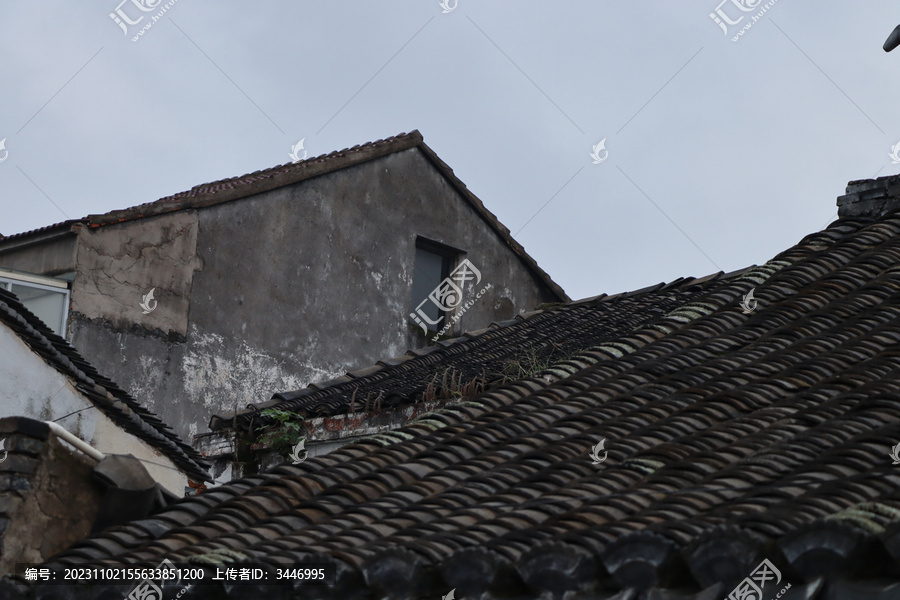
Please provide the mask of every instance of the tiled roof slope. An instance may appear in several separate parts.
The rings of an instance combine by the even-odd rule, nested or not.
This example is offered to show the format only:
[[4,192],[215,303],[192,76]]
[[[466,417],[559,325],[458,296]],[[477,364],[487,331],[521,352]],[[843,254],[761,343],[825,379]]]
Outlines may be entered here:
[[515,318],[426,348],[410,350],[406,355],[382,361],[373,366],[296,391],[276,393],[271,401],[253,405],[247,410],[213,416],[209,427],[215,431],[235,427],[245,431],[262,423],[259,411],[273,406],[312,418],[338,415],[374,407],[383,408],[419,402],[426,393],[450,395],[466,385],[490,388],[522,371],[536,371],[552,362],[599,343],[613,340],[719,287],[727,286],[729,277],[718,274],[700,279],[689,278],[636,291],[612,296],[603,295],[521,315]]
[[565,293],[511,235],[509,231],[481,201],[425,143],[419,131],[406,133],[299,161],[239,176],[195,186],[189,190],[151,202],[102,214],[94,214],[77,221],[68,221],[43,228],[5,237],[3,241],[12,241],[52,229],[68,227],[79,221],[91,227],[98,227],[167,213],[180,210],[201,208],[235,200],[296,183],[411,148],[418,148],[464,199],[485,221],[535,276],[560,300],[570,300]]
[[171,428],[110,380],[98,373],[95,368],[82,358],[70,344],[50,330],[42,321],[21,304],[14,294],[0,288],[0,321],[11,328],[32,350],[38,354],[51,366],[74,382],[76,388],[118,426],[155,448],[170,459],[188,475],[200,481],[211,480],[206,470],[210,467],[193,448],[181,441]]
[[[179,562],[221,548],[252,560],[290,564],[328,560],[338,564],[334,588],[299,587],[292,598],[437,598],[455,588],[458,598],[547,597],[585,598],[722,600],[766,558],[792,587],[784,599],[846,600],[898,598],[900,575],[900,466],[894,466],[888,452],[900,439],[900,213],[875,220],[841,219],[760,267],[709,288],[673,309],[554,365],[540,376],[520,379],[427,416],[399,430],[341,447],[335,452],[228,484],[171,506],[148,520],[135,522],[79,543],[53,560],[62,564],[157,564],[163,556]],[[215,598],[254,598],[257,590],[234,585]],[[754,287],[759,308],[745,315],[737,304]],[[587,454],[603,438],[609,458],[595,466]],[[767,585],[765,599],[779,592]]]

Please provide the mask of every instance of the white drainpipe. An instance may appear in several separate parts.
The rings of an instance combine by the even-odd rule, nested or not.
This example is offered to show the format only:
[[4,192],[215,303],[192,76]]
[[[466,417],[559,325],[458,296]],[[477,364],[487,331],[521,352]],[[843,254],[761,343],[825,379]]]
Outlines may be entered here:
[[94,448],[55,422],[44,421],[56,435],[88,456],[98,461],[104,459],[104,454]]

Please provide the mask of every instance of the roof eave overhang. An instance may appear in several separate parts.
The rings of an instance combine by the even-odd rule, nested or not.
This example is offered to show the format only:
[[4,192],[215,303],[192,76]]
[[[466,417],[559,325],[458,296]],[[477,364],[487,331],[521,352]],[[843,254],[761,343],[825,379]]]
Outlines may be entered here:
[[71,220],[33,231],[9,236],[0,239],[0,254],[22,250],[34,246],[56,241],[62,238],[73,236],[77,236],[77,232],[80,222],[76,220]]

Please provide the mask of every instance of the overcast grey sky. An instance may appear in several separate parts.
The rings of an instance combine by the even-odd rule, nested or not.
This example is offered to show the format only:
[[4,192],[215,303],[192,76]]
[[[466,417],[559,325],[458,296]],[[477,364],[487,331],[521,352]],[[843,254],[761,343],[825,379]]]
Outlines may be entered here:
[[[880,45],[900,19],[897,2],[815,0],[740,0],[688,0],[668,2],[446,0],[447,13],[437,0],[362,1],[284,0],[250,3],[227,0],[178,0],[135,42],[131,38],[172,0],[114,0],[18,2],[0,0],[0,134],[9,153],[0,165],[0,233],[9,234],[154,200],[200,184],[289,162],[290,147],[303,137],[310,157],[419,128],[425,140],[573,298],[625,291],[672,279],[759,264],[830,222],[847,181],[900,172],[888,155],[900,139],[900,50],[885,54]],[[709,16],[718,8],[728,20],[744,19],[726,32]],[[594,165],[591,148],[605,138],[604,161]],[[120,28],[109,15],[117,10],[136,24]],[[736,43],[731,37],[752,22]]]

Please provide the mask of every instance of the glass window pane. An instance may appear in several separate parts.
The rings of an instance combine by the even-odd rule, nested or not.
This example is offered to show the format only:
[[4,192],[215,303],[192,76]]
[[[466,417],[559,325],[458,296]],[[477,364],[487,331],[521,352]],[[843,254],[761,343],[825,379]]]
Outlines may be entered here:
[[18,284],[11,284],[11,291],[18,297],[22,304],[39,318],[52,330],[59,335],[64,337],[62,330],[63,318],[66,308],[65,303],[66,295],[61,292],[46,290]]
[[[416,247],[415,266],[413,277],[412,309],[413,313],[418,309],[425,313],[431,321],[437,321],[440,316],[440,308],[430,300],[422,304],[443,279],[445,258],[439,255]],[[434,325],[429,325],[429,329],[433,329]]]

